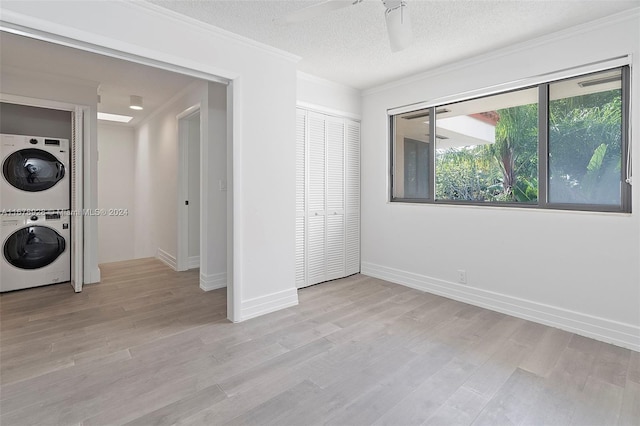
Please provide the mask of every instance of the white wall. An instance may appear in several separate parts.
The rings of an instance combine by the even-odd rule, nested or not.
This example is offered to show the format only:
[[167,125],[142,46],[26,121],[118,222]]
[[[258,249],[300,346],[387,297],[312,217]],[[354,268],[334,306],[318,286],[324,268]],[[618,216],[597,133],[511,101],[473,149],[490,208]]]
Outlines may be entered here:
[[5,22],[132,54],[213,74],[233,80],[233,270],[233,287],[229,293],[232,302],[228,308],[230,319],[241,320],[298,303],[294,277],[295,214],[294,209],[296,70],[296,57],[190,19],[144,2],[82,2],[61,0],[57,1],[3,1],[2,17]]
[[15,103],[10,103],[0,102],[0,132],[4,134],[9,134],[33,136],[38,136],[45,135],[49,137],[62,138],[72,140],[72,112],[56,109],[46,108],[42,108]]
[[158,250],[167,255],[175,262],[177,251],[178,168],[178,122],[176,116],[188,108],[201,102],[207,94],[205,82],[195,82],[180,93],[137,126],[135,132],[135,174],[133,179],[135,196],[135,215],[134,252],[135,258],[154,257],[158,255]]
[[37,71],[19,69],[10,67],[9,64],[3,64],[0,73],[2,84],[1,89],[2,93],[66,103],[93,106],[97,106],[97,83],[72,81],[68,78],[47,74],[45,69]]
[[361,92],[356,89],[302,72],[297,72],[297,100],[298,104],[306,108],[315,109],[326,113],[345,116],[352,118],[359,119],[361,115]]
[[[640,185],[633,187],[633,214],[614,214],[520,209],[388,203],[388,142],[387,109],[445,97],[628,54],[633,54],[632,81],[640,82],[640,19],[637,11],[507,49],[409,79],[401,83],[366,91],[363,100],[362,155],[362,271],[369,274],[577,332],[638,350],[640,343]],[[633,140],[635,165],[640,164],[639,136],[636,130]],[[466,269],[468,276],[468,286],[457,284],[457,269]],[[631,99],[640,100],[639,85],[634,84]],[[640,128],[639,115],[634,113],[631,127]]]
[[125,215],[107,215],[98,217],[98,263],[103,263],[134,259],[134,247],[132,239],[134,232],[134,190],[135,150],[135,136],[133,127],[113,125],[100,122],[98,128],[98,208],[107,210],[116,209],[126,209],[129,213]]

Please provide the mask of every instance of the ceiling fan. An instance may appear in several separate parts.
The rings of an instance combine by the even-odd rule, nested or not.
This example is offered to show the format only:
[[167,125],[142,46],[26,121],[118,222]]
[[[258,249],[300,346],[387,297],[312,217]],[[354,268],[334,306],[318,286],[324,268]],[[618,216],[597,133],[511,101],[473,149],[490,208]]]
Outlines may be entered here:
[[[412,42],[412,32],[407,3],[405,0],[381,0],[386,9],[384,13],[391,49],[394,52],[400,51],[408,47]],[[283,24],[292,24],[315,18],[321,16],[334,10],[357,5],[365,0],[326,0],[322,2],[293,12],[281,18],[274,20],[278,23]]]

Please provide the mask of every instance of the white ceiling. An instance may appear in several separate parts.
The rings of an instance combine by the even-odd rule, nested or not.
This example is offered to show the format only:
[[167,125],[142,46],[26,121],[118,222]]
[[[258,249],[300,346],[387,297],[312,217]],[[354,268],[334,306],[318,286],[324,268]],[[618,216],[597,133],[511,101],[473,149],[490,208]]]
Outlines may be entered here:
[[[27,72],[41,76],[50,80],[71,81],[77,84],[99,86],[101,101],[98,105],[98,111],[133,116],[134,118],[128,125],[135,126],[196,79],[184,75],[109,57],[3,32],[0,35],[0,62],[5,70],[11,72]],[[144,96],[144,111],[135,111],[129,108],[129,95]]]
[[255,0],[147,0],[155,4],[193,18],[301,56],[298,70],[357,88],[363,89],[527,40],[639,6],[640,1],[590,0],[408,0],[414,35],[414,44],[403,52],[391,53],[388,43],[384,18],[384,7],[380,0],[366,0],[362,3],[329,13],[324,16],[297,24],[277,25],[273,19],[323,0],[291,0],[287,1]]

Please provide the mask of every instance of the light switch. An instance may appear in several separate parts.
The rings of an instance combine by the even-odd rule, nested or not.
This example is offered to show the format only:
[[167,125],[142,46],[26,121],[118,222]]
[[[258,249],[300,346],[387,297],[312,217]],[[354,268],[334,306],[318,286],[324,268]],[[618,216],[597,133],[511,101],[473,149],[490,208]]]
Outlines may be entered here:
[[225,180],[219,180],[219,190],[222,191],[226,191],[227,189],[227,185]]

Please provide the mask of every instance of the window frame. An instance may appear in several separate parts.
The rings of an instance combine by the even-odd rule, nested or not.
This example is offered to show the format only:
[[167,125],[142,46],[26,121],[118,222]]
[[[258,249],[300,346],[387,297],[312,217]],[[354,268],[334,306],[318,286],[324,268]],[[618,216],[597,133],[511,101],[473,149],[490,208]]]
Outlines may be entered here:
[[[400,112],[388,113],[389,145],[390,152],[389,187],[388,201],[393,203],[501,207],[514,207],[518,208],[596,212],[631,213],[632,205],[632,188],[627,179],[630,163],[629,159],[630,93],[630,65],[624,64],[594,70],[505,90],[497,91],[448,102],[438,103],[412,109],[402,108]],[[479,99],[536,87],[538,91],[538,199],[536,203],[524,202],[471,201],[465,200],[435,199],[436,181],[436,110],[456,103]],[[548,201],[549,177],[549,85],[562,81],[619,69],[621,73],[621,165],[620,169],[621,201],[619,205],[611,205],[584,203],[556,203]],[[394,197],[394,185],[397,180],[405,177],[395,175],[396,156],[395,121],[400,115],[427,109],[429,113],[429,177],[427,198]]]

